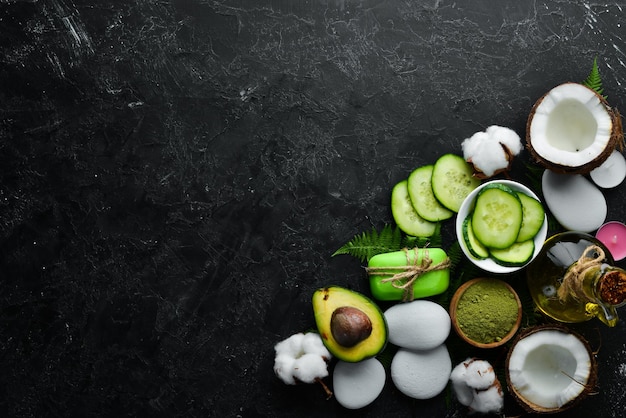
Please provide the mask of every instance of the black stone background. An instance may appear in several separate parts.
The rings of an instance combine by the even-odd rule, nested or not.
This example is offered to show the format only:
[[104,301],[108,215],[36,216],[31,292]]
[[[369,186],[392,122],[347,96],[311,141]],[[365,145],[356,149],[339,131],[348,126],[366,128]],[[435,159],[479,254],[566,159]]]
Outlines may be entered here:
[[[343,409],[316,385],[286,386],[272,374],[274,343],[314,326],[310,299],[314,290],[332,283],[367,292],[361,264],[350,256],[330,257],[335,250],[357,234],[392,222],[389,206],[390,188],[419,165],[430,163],[445,152],[459,152],[462,140],[494,123],[509,127],[523,136],[529,110],[538,97],[562,82],[584,80],[596,55],[610,104],[625,112],[626,59],[624,1],[500,1],[245,0],[1,1],[0,17],[0,417],[185,417],[374,416],[459,417],[468,414],[445,393],[430,401],[414,401],[397,392],[390,381],[375,404],[354,413]],[[612,330],[593,322],[576,327],[586,331],[598,353],[600,377],[598,391],[565,416],[621,417],[626,406],[626,341],[623,322]],[[606,192],[611,220],[624,220],[624,186]],[[526,151],[515,161],[514,178],[525,181]],[[521,410],[507,397],[506,415],[521,416]],[[447,246],[454,240],[451,222],[443,225]]]

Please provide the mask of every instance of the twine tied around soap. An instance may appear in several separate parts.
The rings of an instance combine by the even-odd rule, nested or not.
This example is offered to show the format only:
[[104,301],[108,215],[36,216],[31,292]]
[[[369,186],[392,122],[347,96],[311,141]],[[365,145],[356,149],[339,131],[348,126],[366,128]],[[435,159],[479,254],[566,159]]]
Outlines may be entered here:
[[[581,300],[592,301],[583,290],[583,282],[586,274],[592,269],[598,268],[602,265],[605,258],[605,253],[598,245],[589,245],[583,252],[576,263],[569,268],[564,277],[560,286],[557,291],[557,295],[560,301],[565,301],[569,296],[579,301]],[[590,256],[587,254],[593,254]]]
[[369,275],[392,275],[381,280],[381,283],[391,283],[393,287],[403,290],[403,295],[402,300],[406,302],[414,300],[413,285],[420,276],[428,272],[433,271],[444,270],[450,266],[450,261],[448,257],[438,263],[433,265],[433,260],[429,257],[428,250],[424,249],[422,258],[418,261],[419,249],[420,248],[413,248],[414,257],[411,260],[411,253],[409,249],[403,248],[406,258],[406,265],[402,266],[383,266],[367,267],[366,270]]

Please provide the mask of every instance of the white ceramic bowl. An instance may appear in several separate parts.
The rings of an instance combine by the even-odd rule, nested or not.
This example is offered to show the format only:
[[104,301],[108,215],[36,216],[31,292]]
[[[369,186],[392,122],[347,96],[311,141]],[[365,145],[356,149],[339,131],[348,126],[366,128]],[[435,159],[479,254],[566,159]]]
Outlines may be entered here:
[[535,247],[533,257],[525,265],[512,267],[500,265],[490,258],[484,259],[478,259],[471,255],[464,241],[462,229],[464,219],[470,214],[473,209],[476,196],[483,188],[489,184],[497,183],[505,185],[516,191],[522,192],[540,201],[538,196],[527,187],[518,182],[507,180],[493,180],[484,183],[470,193],[463,202],[457,215],[456,222],[456,235],[462,250],[468,259],[480,268],[488,272],[504,274],[514,272],[524,267],[537,256],[541,249],[547,236],[548,224],[547,219],[547,215],[544,215],[544,223],[534,239]]

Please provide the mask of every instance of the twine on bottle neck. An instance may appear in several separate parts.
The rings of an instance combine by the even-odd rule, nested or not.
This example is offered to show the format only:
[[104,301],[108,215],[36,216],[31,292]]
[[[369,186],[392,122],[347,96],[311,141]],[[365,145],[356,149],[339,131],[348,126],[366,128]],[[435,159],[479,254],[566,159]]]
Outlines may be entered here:
[[392,276],[381,280],[381,283],[390,283],[394,287],[403,290],[403,295],[402,300],[406,302],[414,300],[413,285],[418,278],[423,274],[432,271],[444,270],[450,266],[450,259],[447,257],[439,263],[433,265],[433,260],[429,257],[428,250],[424,249],[422,258],[418,262],[419,248],[413,248],[413,256],[411,260],[411,251],[407,248],[403,248],[406,258],[406,265],[400,266],[383,266],[367,267],[366,270],[369,275],[388,275]]
[[[586,295],[583,289],[583,283],[586,273],[602,265],[605,257],[604,251],[598,245],[589,245],[583,252],[576,263],[568,269],[560,286],[557,291],[557,295],[560,301],[566,301],[569,296],[578,301],[582,300],[591,301],[590,297]],[[593,254],[590,256],[587,254]]]

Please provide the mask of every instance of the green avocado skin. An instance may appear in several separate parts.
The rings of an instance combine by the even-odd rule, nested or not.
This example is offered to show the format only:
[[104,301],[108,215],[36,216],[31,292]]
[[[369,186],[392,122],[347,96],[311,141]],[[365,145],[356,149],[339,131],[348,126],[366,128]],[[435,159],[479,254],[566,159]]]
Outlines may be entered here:
[[[382,311],[374,301],[363,294],[338,286],[327,286],[314,292],[312,300],[316,326],[324,344],[331,354],[339,360],[352,363],[361,361],[375,356],[385,348],[388,340],[388,327]],[[363,312],[371,320],[372,330],[368,337],[351,347],[344,347],[337,342],[331,333],[331,320],[333,312],[340,307],[353,307]]]

